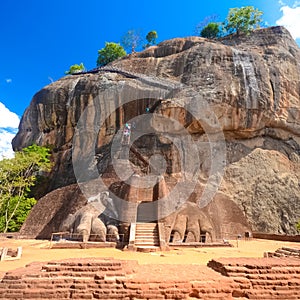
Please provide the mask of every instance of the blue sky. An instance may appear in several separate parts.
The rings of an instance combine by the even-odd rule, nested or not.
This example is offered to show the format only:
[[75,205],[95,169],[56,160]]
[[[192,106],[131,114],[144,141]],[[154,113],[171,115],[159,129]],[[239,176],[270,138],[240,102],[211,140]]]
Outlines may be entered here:
[[[0,52],[0,101],[12,114],[16,113],[20,118],[30,101],[33,95],[44,86],[62,77],[70,65],[83,62],[88,70],[96,66],[97,50],[102,48],[106,41],[119,42],[121,37],[130,29],[140,29],[145,36],[150,30],[156,30],[159,36],[158,42],[175,37],[182,37],[194,35],[196,25],[207,16],[215,14],[219,16],[219,22],[226,18],[229,8],[251,5],[256,7],[264,12],[263,18],[269,26],[279,23],[289,26],[295,38],[300,38],[300,1],[290,0],[235,0],[203,1],[197,0],[175,1],[156,1],[126,1],[76,0],[1,0],[0,5],[1,16],[0,21],[0,39],[1,43]],[[0,105],[0,129],[6,118],[10,115]],[[1,130],[0,132],[0,150],[1,148]],[[11,128],[11,134],[15,134]]]

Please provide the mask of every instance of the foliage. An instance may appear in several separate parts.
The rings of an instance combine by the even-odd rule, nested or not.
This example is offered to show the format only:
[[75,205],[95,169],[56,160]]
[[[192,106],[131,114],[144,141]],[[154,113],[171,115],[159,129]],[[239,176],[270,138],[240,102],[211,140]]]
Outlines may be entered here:
[[201,30],[200,35],[200,36],[205,38],[209,38],[211,39],[220,37],[221,32],[220,27],[221,26],[217,23],[212,22],[208,24]]
[[121,39],[121,45],[129,52],[134,53],[138,47],[142,46],[141,45],[142,40],[140,31],[138,30],[129,30]]
[[97,66],[104,66],[113,61],[126,55],[126,52],[122,46],[118,43],[110,42],[106,42],[105,45],[105,47],[100,50],[98,50],[98,53]]
[[43,172],[49,171],[51,163],[49,159],[50,153],[49,149],[35,145],[33,145],[15,153],[15,157],[11,159],[5,159],[0,162],[0,182],[1,186],[0,193],[0,231],[4,232],[11,231],[16,231],[20,228],[27,216],[32,206],[35,204],[36,200],[30,196],[31,189],[35,184]]
[[201,35],[201,31],[210,23],[217,23],[217,19],[219,18],[218,15],[214,14],[209,16],[208,16],[203,19],[200,23],[198,23],[195,29],[195,33],[198,37],[199,36]]
[[156,44],[156,39],[157,41],[158,36],[156,31],[153,30],[149,32],[148,33],[146,36],[147,44],[143,46],[145,47],[143,48],[147,48],[151,46]]
[[236,8],[232,8],[230,9],[228,14],[224,25],[224,29],[229,33],[231,33],[236,32],[238,36],[241,33],[248,33],[259,26],[259,25],[262,21],[261,16],[263,12],[257,9],[252,6],[244,6],[246,7]]
[[296,225],[296,228],[299,233],[300,231],[300,219]]
[[[14,232],[18,231],[26,219],[28,214],[29,213],[31,209],[36,203],[37,202],[35,198],[29,198],[23,197],[19,198],[17,195],[16,197],[12,197],[11,196],[9,204],[7,201],[7,207],[5,208],[6,210],[7,215],[1,211],[0,216],[0,232]],[[9,217],[12,216],[11,218]]]
[[85,70],[85,68],[82,62],[80,65],[76,64],[72,65],[69,70],[65,72],[65,74],[70,75],[74,74],[79,73]]

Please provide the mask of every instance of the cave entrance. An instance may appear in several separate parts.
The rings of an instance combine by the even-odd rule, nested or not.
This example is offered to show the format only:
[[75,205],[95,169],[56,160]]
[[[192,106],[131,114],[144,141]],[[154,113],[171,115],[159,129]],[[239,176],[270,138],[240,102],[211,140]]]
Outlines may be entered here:
[[137,215],[136,222],[143,222],[141,223],[157,221],[158,215],[158,208],[157,201],[144,201],[140,203],[139,204],[137,208]]

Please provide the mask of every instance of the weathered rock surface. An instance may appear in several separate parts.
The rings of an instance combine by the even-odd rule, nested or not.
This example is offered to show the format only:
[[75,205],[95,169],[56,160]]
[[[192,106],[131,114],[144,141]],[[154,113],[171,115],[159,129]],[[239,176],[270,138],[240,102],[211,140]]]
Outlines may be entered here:
[[[220,192],[211,194],[212,201],[202,209],[216,224],[220,236],[227,230],[235,233],[246,228],[248,221],[253,230],[276,233],[296,233],[295,222],[300,219],[300,195],[299,191],[300,141],[300,50],[288,32],[283,27],[273,27],[256,31],[245,37],[226,37],[216,42],[196,37],[173,39],[115,62],[111,66],[127,72],[108,70],[93,74],[82,74],[66,77],[46,87],[36,94],[23,116],[18,133],[13,142],[14,149],[19,149],[34,142],[40,145],[52,145],[54,152],[53,159],[55,163],[50,179],[48,191],[75,183],[77,178],[82,181],[105,177],[107,187],[114,186],[130,177],[135,172],[145,176],[148,162],[155,154],[163,158],[166,166],[155,175],[164,175],[170,192],[180,180],[196,181],[194,192],[190,191],[187,197],[191,202],[200,203],[206,183],[213,177],[222,177],[222,164],[225,166]],[[124,124],[133,118],[144,113],[147,106],[153,108],[154,115],[137,120],[136,135],[133,139],[135,149],[128,152],[130,163],[119,167],[113,164],[115,155],[121,157],[121,149],[112,150]],[[231,209],[235,204],[238,209],[236,214],[242,216],[235,221]],[[235,203],[224,212],[220,212],[219,204],[226,208],[226,203]],[[82,126],[85,130],[84,134],[78,135]],[[214,180],[212,186],[220,184],[218,180]],[[87,178],[85,174],[85,168],[89,170]],[[85,160],[87,152],[91,157]],[[157,173],[152,167],[151,174]],[[144,136],[139,136],[138,132],[143,132]]]
[[255,231],[281,233],[295,233],[295,224],[299,219],[299,201],[300,197],[299,186],[299,163],[289,159],[287,156],[275,150],[267,150],[258,148],[253,150],[250,154],[244,157],[237,162],[233,163],[226,169],[223,180],[225,189],[233,195],[233,199],[243,210],[245,215],[247,216]]

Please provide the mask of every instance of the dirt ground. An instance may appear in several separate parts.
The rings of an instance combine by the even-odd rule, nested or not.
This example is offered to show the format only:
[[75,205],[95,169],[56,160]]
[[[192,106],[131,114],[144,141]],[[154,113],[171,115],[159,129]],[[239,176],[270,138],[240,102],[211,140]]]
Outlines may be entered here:
[[28,240],[8,239],[0,238],[0,248],[4,247],[8,247],[16,250],[18,246],[22,246],[23,250],[22,256],[20,260],[4,261],[0,261],[0,279],[7,271],[22,267],[32,262],[38,262],[74,258],[103,257],[110,257],[118,259],[131,260],[135,260],[142,264],[193,264],[206,265],[208,261],[214,258],[227,257],[263,257],[263,253],[267,251],[274,251],[281,247],[288,246],[286,247],[300,248],[300,243],[283,242],[268,240],[258,240],[254,239],[250,240],[229,241],[235,247],[225,247],[211,248],[207,247],[191,248],[178,248],[165,252],[160,252],[146,253],[123,251],[112,248],[107,248],[101,249],[97,248],[91,249],[50,249],[50,242],[42,240]]

